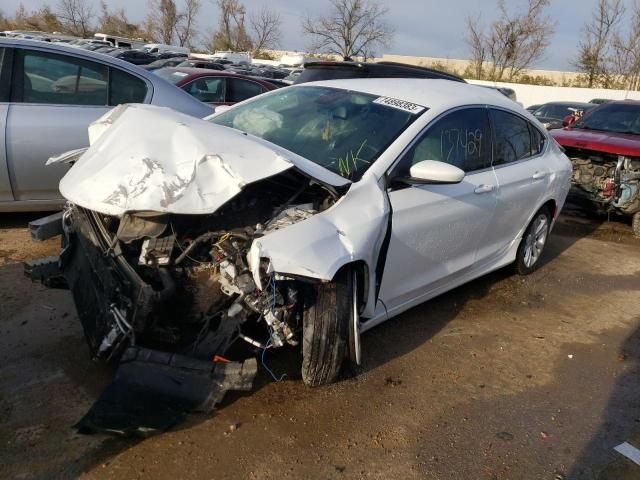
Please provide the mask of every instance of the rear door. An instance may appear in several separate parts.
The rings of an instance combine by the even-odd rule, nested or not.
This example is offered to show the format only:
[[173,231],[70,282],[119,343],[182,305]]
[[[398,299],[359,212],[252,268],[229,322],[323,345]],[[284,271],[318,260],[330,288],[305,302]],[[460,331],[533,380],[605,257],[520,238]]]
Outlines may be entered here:
[[13,197],[6,157],[6,123],[9,107],[9,92],[11,69],[11,55],[13,50],[10,48],[0,48],[0,202],[12,201]]
[[54,155],[88,145],[88,125],[109,110],[108,91],[108,66],[72,56],[25,48],[14,48],[11,99],[7,114],[5,138],[7,143],[6,158],[15,200],[59,200],[58,182],[70,167],[66,165],[45,166],[46,159]]
[[538,206],[550,182],[551,171],[542,154],[544,150],[546,137],[533,125],[523,117],[507,111],[491,108],[490,115],[494,137],[494,152],[493,165],[498,183],[497,207],[493,222],[489,230],[490,234],[484,246],[487,255],[493,252],[501,253],[506,251],[518,237],[519,233],[526,227],[528,220]]

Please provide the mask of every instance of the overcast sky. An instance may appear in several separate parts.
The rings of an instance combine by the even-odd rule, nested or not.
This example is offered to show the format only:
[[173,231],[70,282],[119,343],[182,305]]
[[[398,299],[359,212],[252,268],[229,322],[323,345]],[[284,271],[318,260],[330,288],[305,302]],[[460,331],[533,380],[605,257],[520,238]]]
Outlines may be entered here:
[[[396,0],[383,2],[390,6],[389,20],[396,30],[393,45],[383,53],[454,58],[468,58],[469,54],[465,41],[465,16],[482,13],[483,22],[488,23],[496,16],[495,0]],[[574,60],[582,26],[589,19],[596,0],[552,0],[549,13],[556,23],[556,32],[544,59],[533,67],[559,70],[573,70],[572,64]],[[329,4],[328,0],[242,0],[248,12],[261,8],[264,4],[281,13],[283,24],[283,35],[280,48],[290,50],[303,50],[308,43],[301,32],[301,18],[309,14],[313,15],[327,10]],[[147,0],[108,0],[109,7],[114,8],[124,7],[132,21],[141,21],[147,14]],[[204,0],[199,22],[200,31],[212,30],[217,24],[217,15],[213,0]],[[2,0],[0,7],[5,14],[12,15],[21,2],[17,0]],[[42,0],[21,0],[27,9],[35,9],[44,4]],[[522,6],[526,0],[506,0],[508,7],[513,10]],[[49,5],[55,5],[57,0],[49,0]],[[625,0],[629,5],[633,0]],[[94,0],[97,6],[100,0]],[[181,0],[175,0],[179,6]]]

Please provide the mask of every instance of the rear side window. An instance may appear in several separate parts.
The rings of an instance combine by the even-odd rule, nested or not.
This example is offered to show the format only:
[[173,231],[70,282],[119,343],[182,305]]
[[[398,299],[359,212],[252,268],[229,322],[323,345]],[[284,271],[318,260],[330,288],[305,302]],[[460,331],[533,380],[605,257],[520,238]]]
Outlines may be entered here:
[[90,105],[107,105],[107,67],[93,62],[74,57],[29,50],[17,49],[18,58],[17,67],[14,73],[14,82],[17,86],[12,94],[13,100],[28,103]]
[[520,117],[500,110],[491,109],[490,112],[494,134],[495,148],[493,165],[495,166],[514,162],[531,156],[532,152],[532,140],[528,122]]
[[236,79],[228,79],[226,101],[228,102],[237,103],[260,94],[264,91],[263,87],[256,83],[244,80]]
[[110,86],[109,105],[115,106],[126,103],[143,103],[147,93],[147,86],[144,81],[134,76],[112,67],[109,84]]
[[535,127],[529,123],[529,127],[531,132],[531,155],[534,156],[542,153],[545,143],[546,139],[544,135]]
[[435,160],[451,164],[458,167],[467,172],[483,169],[491,166],[491,147],[489,123],[485,108],[469,108],[450,113],[434,123],[409,151],[401,163],[400,170],[402,175],[407,175],[411,166],[425,160]]
[[204,77],[197,79],[182,87],[186,91],[200,101],[207,103],[223,103],[225,100],[225,79],[221,77]]

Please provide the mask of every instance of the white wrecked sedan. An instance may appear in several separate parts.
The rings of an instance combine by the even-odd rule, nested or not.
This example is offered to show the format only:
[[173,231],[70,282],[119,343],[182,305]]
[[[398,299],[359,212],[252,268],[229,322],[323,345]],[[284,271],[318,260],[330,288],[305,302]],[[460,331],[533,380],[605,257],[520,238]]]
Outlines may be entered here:
[[232,356],[234,345],[249,345],[258,352],[287,345],[301,345],[303,382],[314,387],[336,380],[344,361],[360,363],[360,334],[387,319],[448,290],[511,263],[519,274],[528,274],[538,267],[548,234],[561,209],[570,186],[571,164],[535,118],[497,91],[446,80],[404,79],[366,79],[315,83],[281,89],[245,102],[203,121],[162,108],[136,105],[119,107],[90,127],[91,148],[52,160],[76,162],[59,186],[69,203],[63,215],[64,248],[55,268],[31,265],[31,276],[51,280],[59,274],[71,289],[91,349],[97,358],[117,358],[130,345],[172,352],[202,360]]

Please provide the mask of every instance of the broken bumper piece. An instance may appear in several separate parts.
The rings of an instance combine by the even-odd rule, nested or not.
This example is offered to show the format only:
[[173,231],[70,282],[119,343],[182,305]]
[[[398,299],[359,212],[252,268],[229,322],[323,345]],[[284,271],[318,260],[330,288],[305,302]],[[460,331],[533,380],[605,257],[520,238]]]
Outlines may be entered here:
[[124,353],[114,379],[87,413],[75,426],[81,434],[112,433],[127,436],[148,436],[165,431],[183,419],[187,412],[211,412],[229,390],[250,391],[257,371],[257,361],[253,358],[241,362],[215,363],[181,355],[130,346]]

